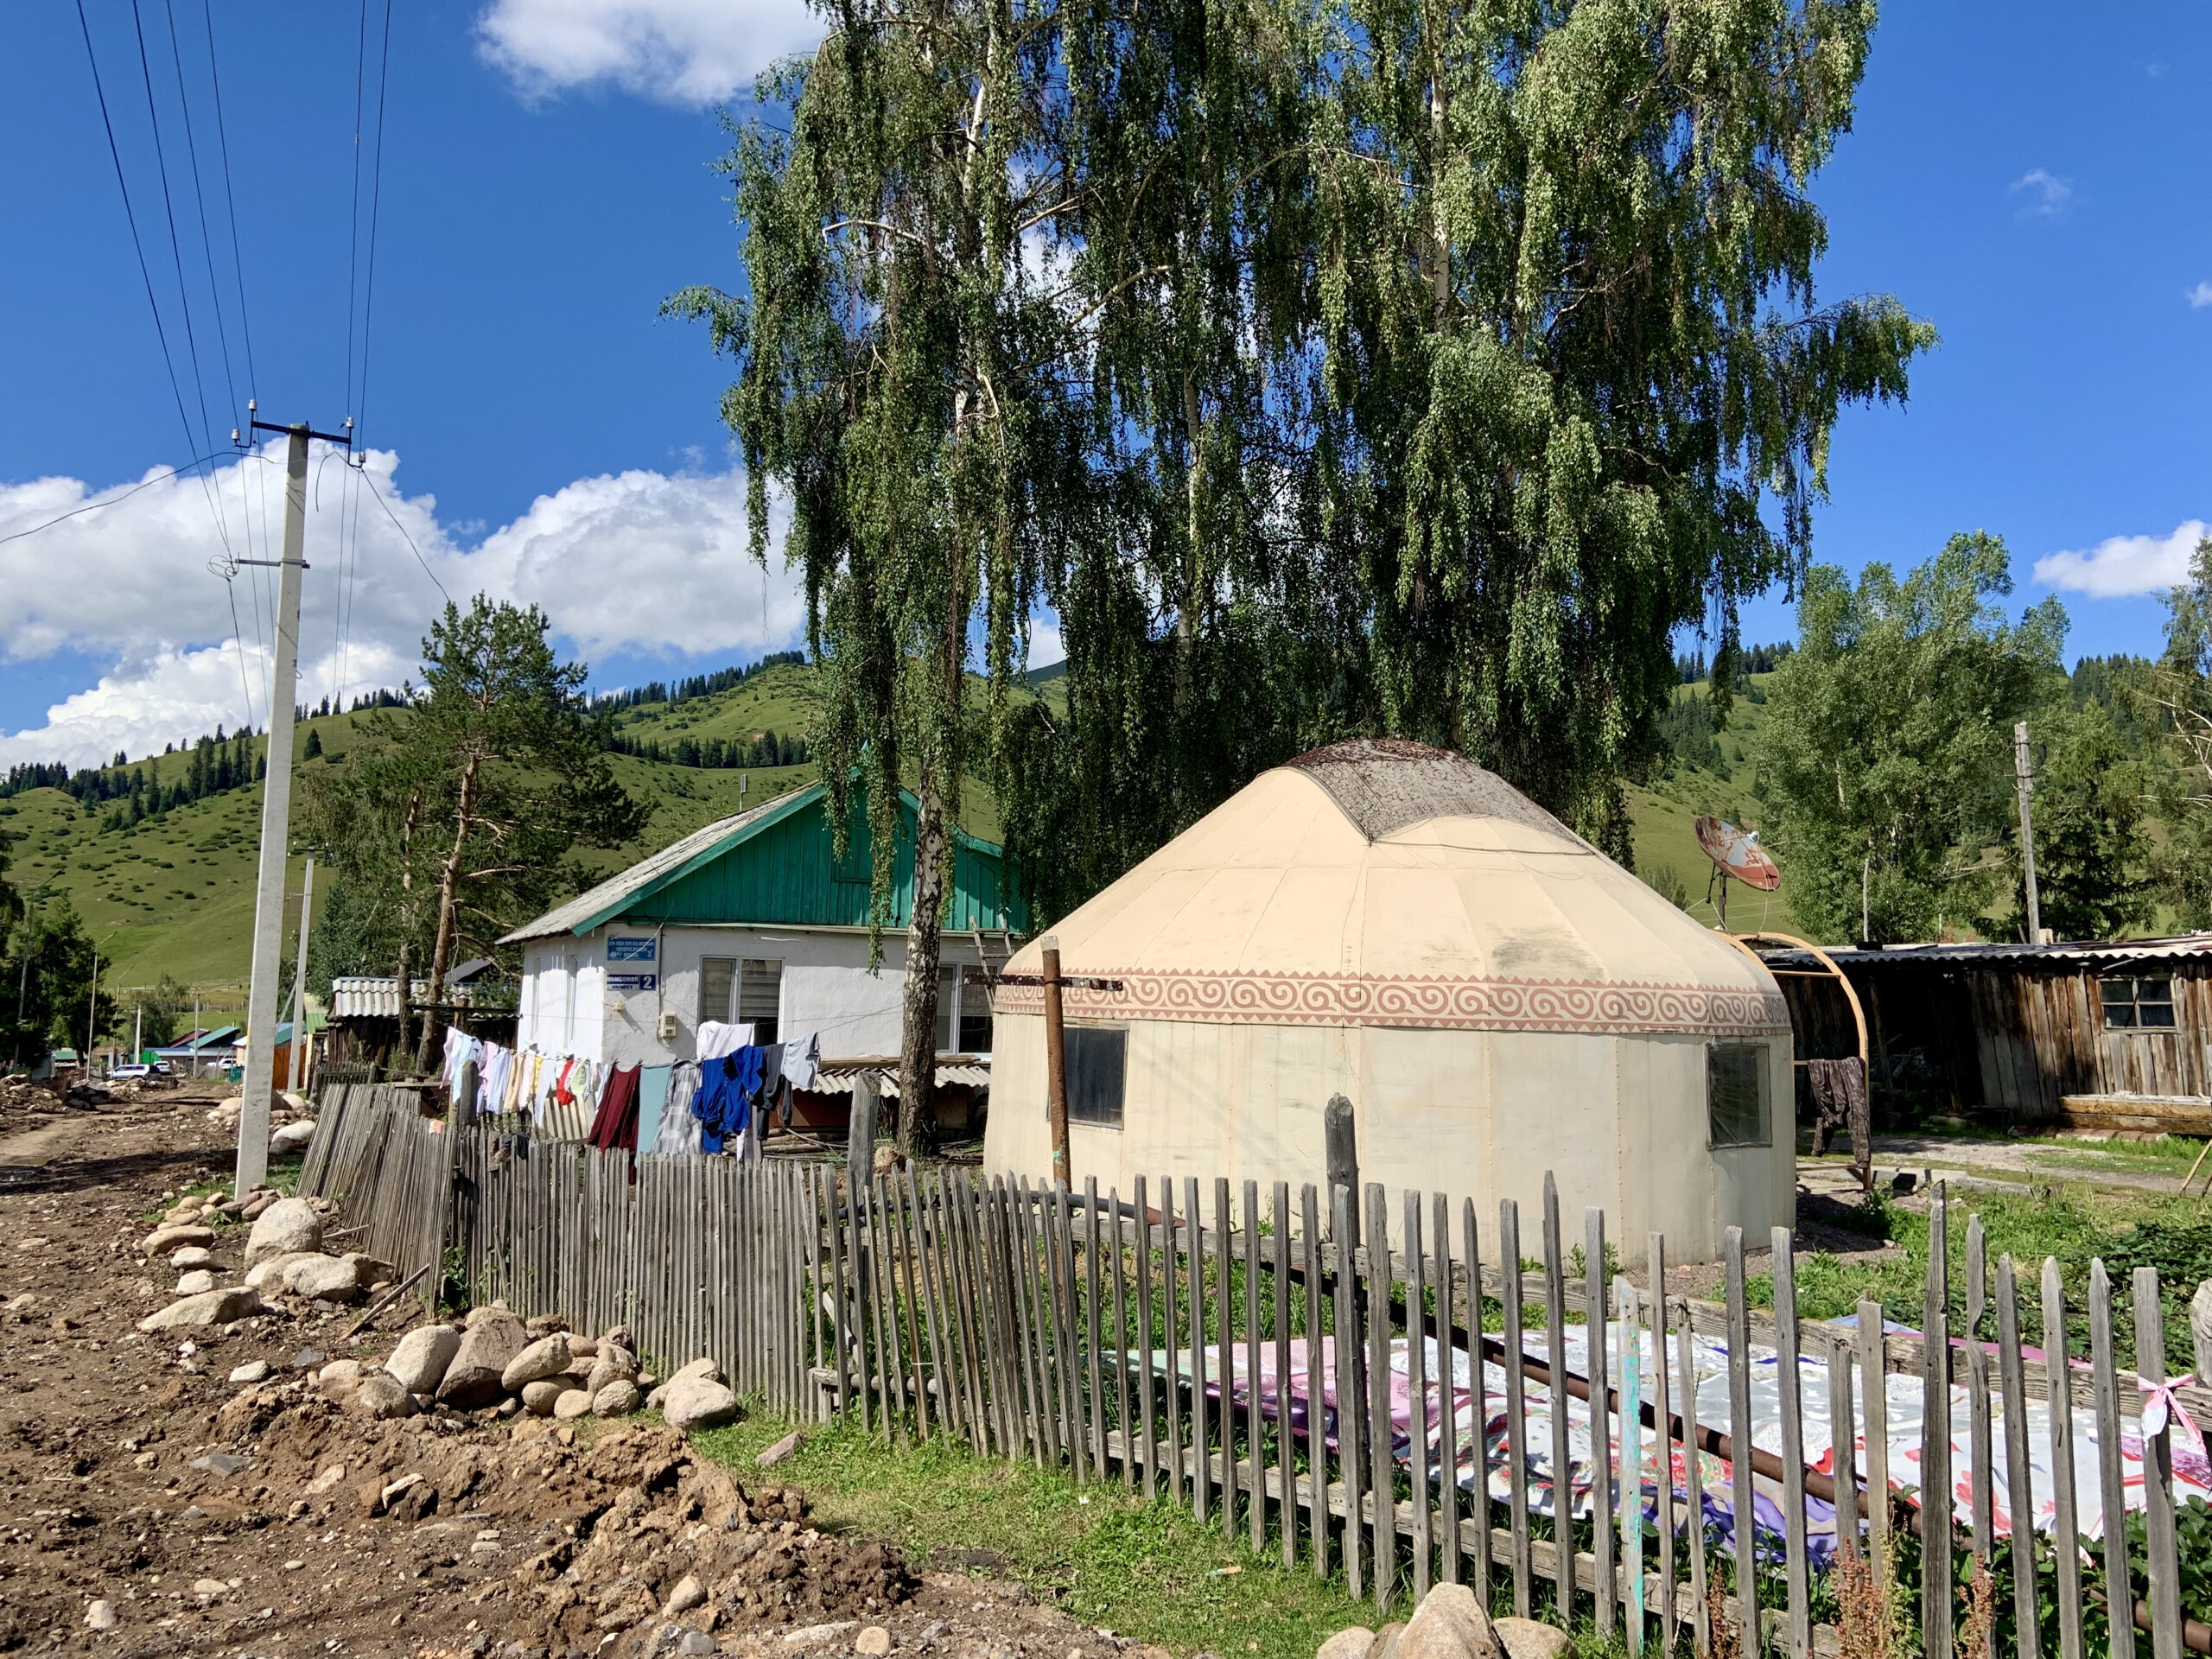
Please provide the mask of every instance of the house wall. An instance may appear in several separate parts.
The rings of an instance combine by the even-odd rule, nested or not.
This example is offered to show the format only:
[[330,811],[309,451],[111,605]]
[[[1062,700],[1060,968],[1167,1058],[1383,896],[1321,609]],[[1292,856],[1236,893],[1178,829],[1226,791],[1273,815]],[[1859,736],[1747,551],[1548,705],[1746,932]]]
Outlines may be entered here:
[[2202,1096],[2212,1091],[2212,1067],[2207,1064],[2206,1038],[2212,1031],[2212,982],[2202,964],[2145,963],[2142,971],[2171,973],[2177,1023],[2171,1031],[2107,1028],[2097,972],[2029,970],[1996,966],[1972,969],[1966,975],[1972,999],[1982,1104],[2027,1119],[2056,1117],[2063,1095],[2131,1093],[2157,1096]]
[[[1682,1262],[1717,1255],[1726,1226],[1740,1224],[1753,1240],[1795,1218],[1795,1116],[1789,1041],[1767,1039],[1767,1086],[1773,1133],[1768,1147],[1708,1148],[1705,1039],[1667,1034],[1613,1035],[1130,1020],[1122,1126],[1070,1125],[1072,1175],[1128,1195],[1137,1177],[1325,1183],[1323,1107],[1338,1092],[1354,1103],[1362,1178],[1388,1188],[1394,1227],[1408,1191],[1472,1198],[1486,1231],[1504,1198],[1519,1202],[1530,1250],[1541,1224],[1543,1176],[1554,1174],[1568,1232],[1578,1239],[1584,1207],[1604,1205],[1631,1261],[1649,1230],[1663,1231]],[[993,1173],[1049,1178],[1051,1160],[1040,1016],[999,1014],[985,1166]]]
[[[664,1064],[696,1057],[702,957],[772,958],[784,963],[778,1029],[784,1041],[815,1032],[824,1058],[896,1053],[902,1022],[905,941],[895,935],[885,938],[880,970],[870,973],[865,931],[735,926],[645,926],[618,923],[555,945],[531,945],[525,951],[518,1046],[620,1065]],[[607,961],[608,938],[655,939],[653,959]],[[943,965],[976,965],[980,960],[970,943],[947,936],[940,947]],[[616,990],[609,976],[647,975],[658,982],[652,990]],[[665,1042],[657,1033],[663,1011],[677,1014],[677,1035]],[[589,1020],[569,1010],[591,998]]]

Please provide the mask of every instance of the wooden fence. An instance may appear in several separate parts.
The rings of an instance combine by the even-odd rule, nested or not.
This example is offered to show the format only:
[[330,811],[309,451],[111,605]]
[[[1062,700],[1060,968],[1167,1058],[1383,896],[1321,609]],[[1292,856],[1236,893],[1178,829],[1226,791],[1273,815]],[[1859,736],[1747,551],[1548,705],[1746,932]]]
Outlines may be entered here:
[[[1975,1217],[1955,1268],[1948,1202],[1932,1202],[1923,1337],[1884,1332],[1879,1306],[1861,1303],[1856,1328],[1798,1319],[1789,1233],[1772,1237],[1772,1312],[1751,1309],[1741,1231],[1726,1234],[1724,1303],[1651,1294],[1608,1271],[1606,1218],[1593,1210],[1569,1238],[1549,1179],[1530,1239],[1511,1201],[1490,1222],[1470,1202],[1406,1195],[1395,1217],[1382,1192],[1186,1180],[1071,1194],[952,1168],[904,1169],[856,1184],[830,1163],[645,1158],[472,1130],[448,1137],[381,1087],[326,1106],[307,1170],[372,1236],[442,1258],[465,1293],[600,1331],[623,1323],[658,1364],[713,1357],[741,1391],[796,1417],[840,1414],[896,1440],[950,1435],[976,1450],[1143,1491],[1389,1608],[1441,1581],[1469,1581],[1510,1611],[1593,1624],[1638,1651],[1884,1652],[1864,1627],[1875,1603],[1913,1606],[1923,1653],[2135,1654],[2140,1630],[2152,1659],[2212,1650],[2206,1607],[2184,1605],[2184,1585],[2212,1584],[2212,1563],[2194,1557],[2185,1580],[2177,1530],[2172,1449],[2202,1391],[2167,1388],[2160,1286],[2146,1268],[2132,1282],[2134,1374],[2119,1366],[2120,1314],[2101,1262],[2090,1273],[2086,1309],[2069,1306],[2054,1261],[2026,1298],[2010,1258],[1989,1265]],[[2050,1545],[2076,1536],[2075,1413],[2094,1416],[2102,1514],[2124,1509],[2123,1433],[2142,1439],[2138,1538],[2117,1524],[2075,1549]],[[1861,1457],[1805,1465],[1803,1357],[1838,1444],[1865,1435]],[[1916,1378],[1923,1430],[1907,1469],[1891,1464],[1890,1376]],[[1602,1456],[1575,1449],[1567,1412],[1548,1410],[1553,1379],[1573,1399],[1601,1398]],[[1727,1411],[1698,1409],[1694,1342],[1725,1344]],[[2037,1549],[2001,1534],[2000,1516],[2034,1516],[2047,1503],[2056,1518]],[[1970,1519],[1928,1526],[1915,1494],[1956,1490]],[[1952,1471],[1953,1385],[1964,1384],[1971,1472]],[[1574,1471],[1566,1537],[1552,1521],[1550,1472]],[[2030,1404],[2050,1408],[2046,1466],[2031,1467]],[[2091,1361],[2046,1368],[2086,1313]],[[1776,1411],[1755,1421],[1753,1373],[1772,1372]],[[1663,1284],[1664,1239],[1643,1243],[1652,1284]]]

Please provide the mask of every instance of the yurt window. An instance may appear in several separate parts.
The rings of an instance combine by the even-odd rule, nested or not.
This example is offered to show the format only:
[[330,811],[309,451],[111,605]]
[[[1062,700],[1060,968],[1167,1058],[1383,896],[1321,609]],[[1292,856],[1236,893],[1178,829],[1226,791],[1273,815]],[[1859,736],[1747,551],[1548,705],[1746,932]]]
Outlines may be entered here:
[[1756,1044],[1717,1044],[1707,1047],[1710,1145],[1714,1148],[1769,1146],[1770,1135],[1765,1082],[1764,1047]]
[[1065,1054],[1069,1120],[1119,1128],[1122,1126],[1127,1032],[1124,1028],[1071,1026],[1066,1028]]

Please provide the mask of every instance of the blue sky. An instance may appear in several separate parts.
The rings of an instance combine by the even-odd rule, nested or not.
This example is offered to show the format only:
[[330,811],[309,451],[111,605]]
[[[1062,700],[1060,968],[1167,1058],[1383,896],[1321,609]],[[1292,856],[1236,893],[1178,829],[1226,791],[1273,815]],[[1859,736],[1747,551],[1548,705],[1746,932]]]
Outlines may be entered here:
[[[213,0],[247,309],[264,415],[332,425],[346,415],[352,279],[354,398],[380,499],[332,464],[318,473],[303,650],[308,698],[397,677],[440,593],[482,587],[541,601],[604,684],[693,671],[791,643],[801,616],[790,581],[743,565],[741,493],[715,403],[727,376],[696,330],[656,318],[660,298],[687,281],[736,282],[736,237],[712,162],[727,143],[713,107],[813,27],[794,0],[476,0],[467,6],[394,0],[365,406],[359,330],[367,250],[352,254],[357,9]],[[2007,538],[2024,601],[2060,590],[2077,653],[2156,649],[2161,586],[2211,510],[2204,390],[2212,360],[2212,242],[2202,90],[2212,62],[2212,13],[2177,5],[2131,10],[2125,28],[2082,29],[2078,12],[2035,5],[1892,7],[1878,33],[1856,126],[1815,188],[1832,228],[1822,295],[1891,291],[1940,327],[1944,344],[1916,367],[1910,407],[1852,412],[1837,433],[1815,556],[1841,564],[1918,563],[1954,531],[1983,527]],[[119,198],[73,4],[34,0],[0,9],[0,535],[189,456]],[[0,545],[0,760],[93,758],[238,721],[253,690],[265,594],[209,575],[211,504],[198,485],[161,482],[65,530]],[[200,423],[130,7],[122,0],[85,3],[192,427]],[[162,4],[141,0],[209,416],[219,442],[232,420]],[[245,373],[199,3],[174,3],[235,374]],[[274,465],[257,459],[221,474],[218,503],[239,553],[275,512]],[[381,4],[372,3],[362,195],[371,177]],[[1787,638],[1792,618],[1778,594],[1751,607],[1747,637]]]

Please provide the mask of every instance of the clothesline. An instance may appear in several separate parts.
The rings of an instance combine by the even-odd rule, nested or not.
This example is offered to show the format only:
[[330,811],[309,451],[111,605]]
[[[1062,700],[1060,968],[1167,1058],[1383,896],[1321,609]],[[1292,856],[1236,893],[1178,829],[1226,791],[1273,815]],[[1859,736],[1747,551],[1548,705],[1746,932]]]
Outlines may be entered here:
[[755,1045],[752,1024],[704,1021],[697,1030],[698,1060],[626,1065],[530,1049],[516,1051],[449,1027],[445,1036],[443,1076],[449,1091],[458,1090],[464,1067],[477,1065],[477,1112],[520,1126],[524,1120],[542,1139],[658,1154],[729,1153],[757,1160],[767,1110],[779,1108],[784,1123],[791,1122],[790,1090],[813,1087],[819,1075],[819,1038],[814,1033],[783,1044]]

